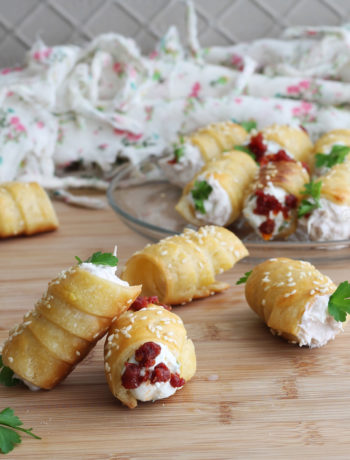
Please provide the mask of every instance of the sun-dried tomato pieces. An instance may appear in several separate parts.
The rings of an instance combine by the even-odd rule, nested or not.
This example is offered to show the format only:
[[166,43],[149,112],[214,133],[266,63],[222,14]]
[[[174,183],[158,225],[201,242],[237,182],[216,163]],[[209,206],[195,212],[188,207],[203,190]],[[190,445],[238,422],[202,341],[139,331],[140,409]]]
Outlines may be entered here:
[[170,382],[171,386],[175,388],[178,388],[184,386],[185,382],[185,379],[181,378],[177,373],[171,374]]
[[135,359],[139,364],[142,367],[150,367],[154,366],[155,362],[155,358],[160,354],[161,350],[161,346],[155,343],[150,341],[151,342],[146,342],[135,351]]
[[266,235],[266,239],[270,239],[268,238],[272,235],[275,228],[275,221],[271,219],[268,219],[262,223],[259,227],[259,229],[263,236],[264,238]]
[[122,376],[122,385],[127,389],[133,389],[137,388],[140,384],[140,368],[137,364],[125,362],[125,370]]
[[157,382],[165,382],[169,381],[171,377],[171,373],[168,367],[163,363],[159,363],[154,369],[151,376],[150,380],[152,384],[153,384]]
[[250,142],[248,145],[249,149],[253,152],[256,158],[256,161],[260,163],[266,152],[267,148],[267,147],[264,143],[264,139],[262,133],[255,134],[257,135],[251,137]]
[[282,205],[273,195],[265,194],[263,190],[258,189],[255,193],[257,198],[256,203],[256,207],[253,211],[255,214],[269,216],[271,210],[274,214],[278,214],[278,212],[282,211],[283,207]]

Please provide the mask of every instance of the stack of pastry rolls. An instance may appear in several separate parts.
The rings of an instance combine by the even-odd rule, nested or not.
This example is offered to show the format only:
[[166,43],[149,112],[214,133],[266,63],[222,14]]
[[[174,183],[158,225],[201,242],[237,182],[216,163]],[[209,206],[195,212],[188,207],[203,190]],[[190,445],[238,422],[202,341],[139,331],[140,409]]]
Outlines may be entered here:
[[169,155],[162,159],[159,163],[165,175],[170,182],[182,188],[187,184],[206,163],[219,158],[224,151],[232,150],[234,146],[242,144],[246,141],[248,134],[246,130],[239,124],[229,121],[225,121],[209,125],[185,137],[181,137],[179,142],[174,145]]
[[342,330],[342,323],[336,320],[329,314],[328,307],[330,297],[336,289],[335,284],[326,276],[322,274],[313,266],[309,262],[294,260],[286,258],[269,259],[253,268],[246,283],[245,293],[248,304],[269,327],[272,333],[279,335],[294,343],[311,347],[319,347],[324,345]]
[[314,150],[314,161],[317,178],[315,184],[319,186],[320,193],[315,196],[310,196],[309,200],[313,201],[314,205],[312,210],[302,218],[301,225],[306,231],[310,239],[319,241],[330,240],[342,240],[350,237],[350,150],[350,130],[334,130],[324,135],[316,142]]
[[297,210],[302,197],[304,186],[310,179],[308,171],[312,158],[312,144],[306,132],[302,128],[280,125],[273,125],[252,136],[249,143],[248,147],[255,155],[261,166],[256,178],[250,187],[250,191],[246,197],[243,209],[243,214],[246,220],[256,233],[265,240],[284,238],[295,232],[297,225]]

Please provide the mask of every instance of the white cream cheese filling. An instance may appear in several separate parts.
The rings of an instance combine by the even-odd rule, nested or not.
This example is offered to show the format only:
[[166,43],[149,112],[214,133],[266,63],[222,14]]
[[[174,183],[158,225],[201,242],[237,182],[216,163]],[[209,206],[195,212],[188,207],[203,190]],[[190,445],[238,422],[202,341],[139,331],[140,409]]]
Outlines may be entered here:
[[164,158],[159,160],[159,164],[167,179],[172,183],[182,188],[191,181],[197,172],[204,166],[205,162],[198,147],[194,146],[191,142],[185,141],[182,147],[183,154],[176,163],[168,163],[175,158],[173,152]]
[[264,144],[267,148],[265,155],[274,154],[278,153],[278,151],[283,150],[286,154],[289,157],[293,159],[294,157],[294,155],[289,152],[286,148],[274,141],[267,140],[264,138],[263,142]]
[[[120,279],[116,274],[117,266],[102,265],[88,262],[83,262],[78,266],[82,269],[96,276],[119,285],[124,286],[129,286],[129,283]],[[113,254],[115,257],[117,254],[117,247],[115,247]]]
[[229,221],[232,211],[232,205],[229,196],[226,191],[216,179],[211,174],[208,178],[201,174],[197,179],[198,182],[205,181],[213,188],[206,200],[203,200],[204,210],[205,208],[205,215],[196,209],[191,192],[187,195],[187,199],[195,209],[194,212],[196,219],[200,222],[222,226],[226,225]]
[[[157,382],[153,384],[149,381],[144,382],[135,389],[129,390],[135,398],[141,401],[153,401],[169,397],[175,393],[180,387],[176,388],[170,385],[170,380],[166,382]],[[155,359],[155,363],[154,366],[147,368],[151,373],[157,364],[164,363],[169,369],[171,373],[176,373],[180,375],[180,366],[173,354],[166,345],[155,342],[161,347],[161,351]],[[135,355],[127,361],[130,363],[139,364],[135,359]],[[125,366],[124,368],[122,374],[125,372]]]
[[350,238],[350,206],[338,205],[325,198],[321,198],[320,203],[321,207],[314,210],[308,218],[304,218],[300,220],[300,225],[305,229],[311,240],[318,241],[341,240]]
[[335,338],[338,333],[343,330],[342,323],[335,320],[328,312],[329,295],[323,295],[319,296],[315,296],[313,302],[308,304],[302,317],[299,325],[300,329],[298,334],[299,344],[301,346],[307,345],[311,348],[320,347],[324,345],[329,341]]
[[[289,225],[289,222],[285,220],[282,212],[280,211],[276,214],[272,211],[270,211],[268,216],[256,214],[254,210],[257,206],[257,195],[250,195],[246,200],[245,205],[243,210],[243,214],[245,218],[257,234],[261,236],[261,233],[259,229],[259,226],[268,219],[274,220],[275,226],[273,231],[270,237],[273,237],[281,231],[283,226],[286,227]],[[272,183],[270,183],[263,189],[262,189],[265,194],[274,196],[280,203],[284,206],[286,196],[288,195],[286,191],[279,187],[275,187]]]

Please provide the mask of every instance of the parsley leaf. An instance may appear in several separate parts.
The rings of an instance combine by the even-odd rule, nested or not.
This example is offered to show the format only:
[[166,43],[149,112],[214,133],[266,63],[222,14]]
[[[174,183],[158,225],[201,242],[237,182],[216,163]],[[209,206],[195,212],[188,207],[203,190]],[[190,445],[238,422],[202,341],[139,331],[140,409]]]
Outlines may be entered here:
[[316,153],[316,167],[320,167],[325,166],[329,168],[333,167],[334,165],[343,163],[346,157],[350,151],[350,147],[342,145],[337,144],[332,147],[332,151],[328,154]]
[[201,180],[203,181],[195,181],[194,187],[191,192],[192,197],[195,205],[195,209],[199,211],[200,213],[205,214],[204,200],[208,199],[209,196],[213,189],[205,180]]
[[17,385],[17,384],[21,383],[19,379],[13,378],[14,372],[8,367],[4,365],[2,360],[2,356],[0,354],[0,383],[8,387]]
[[32,432],[32,428],[28,429],[21,428],[22,422],[18,417],[14,415],[14,410],[9,407],[0,412],[0,452],[5,454],[13,450],[16,444],[21,443],[21,439],[19,435],[15,430],[21,431],[37,439],[42,439],[33,433]]
[[257,125],[256,121],[252,120],[248,120],[250,121],[247,121],[239,123],[248,133],[254,129],[258,128],[257,127]]
[[[118,262],[118,258],[111,253],[103,253],[99,251],[90,256],[85,262],[88,263],[92,263],[98,265],[102,265],[113,266],[111,267],[117,266]],[[77,256],[75,256],[79,264],[83,263],[81,259]]]
[[236,282],[236,285],[245,284],[252,272],[252,270],[247,272]]
[[305,215],[310,214],[313,210],[321,207],[320,202],[320,198],[322,185],[322,181],[316,182],[312,181],[305,185],[305,190],[301,191],[301,195],[309,195],[312,199],[306,199],[302,200],[300,205],[298,209],[298,216],[299,218]]
[[350,314],[350,285],[348,281],[345,281],[340,284],[336,290],[330,297],[328,305],[328,313],[333,316],[336,321],[345,322],[347,314]]
[[178,163],[180,159],[180,158],[184,156],[184,152],[185,148],[184,144],[185,140],[183,136],[181,134],[179,137],[179,143],[177,143],[173,144],[174,150],[175,151],[173,151],[176,163]]
[[235,145],[237,146],[234,146],[234,150],[236,150],[241,151],[246,153],[254,159],[254,161],[256,161],[256,157],[254,153],[250,150],[248,146],[239,145]]

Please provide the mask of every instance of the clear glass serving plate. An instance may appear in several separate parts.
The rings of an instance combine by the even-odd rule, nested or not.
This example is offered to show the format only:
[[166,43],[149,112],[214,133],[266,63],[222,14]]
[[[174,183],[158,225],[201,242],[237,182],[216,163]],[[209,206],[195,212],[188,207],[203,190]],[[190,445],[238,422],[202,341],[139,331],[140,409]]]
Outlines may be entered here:
[[[148,180],[142,183],[135,179],[135,169],[130,163],[120,167],[110,184],[107,193],[108,201],[114,210],[130,228],[154,241],[182,232],[184,228],[197,228],[187,222],[175,211],[174,207],[181,195],[181,190],[166,180]],[[257,259],[264,259],[268,257],[279,257],[283,256],[323,262],[333,259],[350,259],[350,240],[343,240],[318,242],[307,240],[305,236],[301,234],[294,235],[287,240],[263,241],[250,229],[242,221],[238,221],[229,227],[235,234],[243,240],[250,253],[250,258]]]

